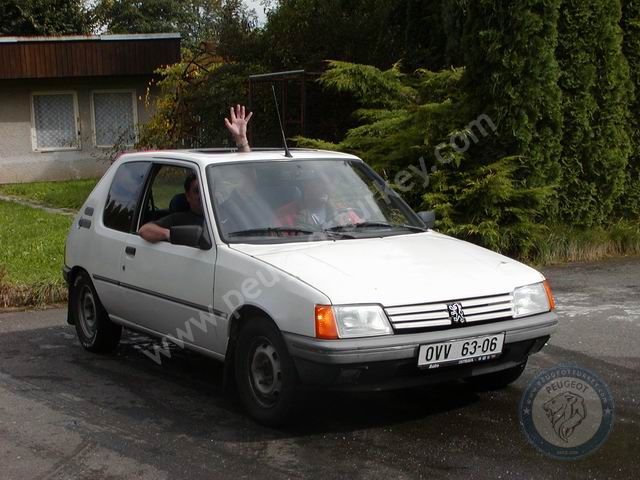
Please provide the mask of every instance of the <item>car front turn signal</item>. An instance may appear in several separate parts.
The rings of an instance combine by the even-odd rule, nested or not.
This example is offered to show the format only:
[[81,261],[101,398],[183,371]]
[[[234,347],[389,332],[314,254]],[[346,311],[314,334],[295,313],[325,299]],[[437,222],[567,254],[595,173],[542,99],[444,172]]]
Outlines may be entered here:
[[320,339],[338,339],[338,333],[337,326],[332,306],[328,305],[315,305],[315,315],[316,337]]
[[547,279],[543,283],[546,294],[548,299],[550,310],[552,311],[556,308],[556,304],[555,299],[552,292],[551,287]]

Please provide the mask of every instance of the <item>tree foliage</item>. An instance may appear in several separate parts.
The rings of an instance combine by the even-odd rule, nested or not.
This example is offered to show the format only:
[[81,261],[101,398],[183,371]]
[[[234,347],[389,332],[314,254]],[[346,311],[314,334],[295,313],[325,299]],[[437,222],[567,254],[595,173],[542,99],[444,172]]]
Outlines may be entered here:
[[463,66],[463,55],[461,49],[461,43],[464,23],[466,16],[467,0],[435,0],[431,1],[415,0],[405,0],[406,6],[405,18],[401,25],[404,27],[404,34],[405,48],[403,56],[403,65],[409,72],[419,68],[425,68],[437,71],[451,66]]
[[109,33],[145,33],[180,32],[186,47],[196,47],[200,41],[217,40],[225,33],[238,34],[242,30],[230,31],[244,22],[245,30],[253,26],[255,19],[240,0],[188,0],[184,1],[172,0],[99,0],[93,10],[97,29],[105,29]]
[[9,35],[18,36],[27,35],[34,36],[38,35],[83,34],[90,32],[92,22],[83,0],[3,0],[0,4],[0,35]]
[[264,47],[264,62],[275,69],[285,69],[304,68],[316,70],[322,67],[325,60],[330,59],[354,61],[383,67],[393,64],[402,56],[403,38],[399,32],[402,15],[396,15],[396,3],[385,0],[280,0],[277,6],[268,13],[268,21],[264,29],[261,41]]
[[628,98],[631,91],[628,67],[622,53],[622,35],[618,24],[620,17],[620,3],[616,0],[564,0],[559,21],[559,38],[557,57],[562,71],[559,83],[563,93],[564,126],[561,157],[562,173],[558,194],[560,201],[562,220],[570,224],[587,227],[603,224],[610,220],[610,216],[624,188],[625,173],[630,147],[628,125]]
[[[283,69],[324,69],[319,83],[325,93],[307,103],[327,122],[337,127],[314,138],[296,138],[298,145],[350,151],[359,155],[397,186],[413,207],[437,210],[439,229],[497,250],[526,257],[544,251],[543,239],[561,230],[560,223],[600,230],[615,225],[621,215],[637,219],[640,214],[640,6],[639,0],[436,0],[427,2],[416,0],[279,0],[263,29],[256,29],[238,0],[227,0],[223,5],[215,35],[217,55],[206,71],[194,68],[188,61],[164,71],[157,115],[144,131],[143,144],[164,147],[224,145],[228,141],[221,122],[231,104],[246,100],[247,75]],[[254,103],[254,128],[276,128],[269,88],[265,97]]]
[[[143,126],[140,140],[138,146],[145,148],[198,148],[214,146],[232,146],[222,120],[228,115],[230,106],[245,102],[247,91],[246,77],[250,74],[262,71],[260,66],[234,63],[223,63],[208,54],[193,54],[185,51],[185,61],[160,70],[163,79],[157,83],[160,91],[156,100],[156,113],[148,124]],[[205,69],[190,61],[195,59],[199,65],[206,65]]]
[[452,147],[451,139],[478,136],[481,124],[466,119],[468,97],[462,88],[464,71],[458,68],[436,72],[420,69],[412,74],[402,74],[396,67],[383,71],[371,66],[334,61],[320,80],[327,89],[351,92],[362,106],[355,113],[361,124],[347,133],[343,140],[334,145],[317,139],[297,138],[299,145],[350,151],[359,155],[383,174],[415,207],[435,208],[439,217],[438,227],[442,230],[506,252],[526,252],[532,248],[538,232],[543,228],[536,223],[537,214],[552,189],[545,187],[523,187],[519,179],[523,167],[520,157],[503,157],[490,162],[480,162],[471,155]]
[[481,114],[488,115],[498,127],[498,134],[472,148],[473,155],[479,161],[490,163],[504,157],[519,156],[522,162],[519,177],[524,187],[536,187],[554,184],[559,177],[560,136],[562,120],[561,111],[561,93],[558,86],[559,70],[555,57],[558,12],[560,0],[517,0],[506,2],[499,0],[477,0],[469,2],[464,37],[466,57],[465,89],[469,95],[469,117],[474,118]]
[[625,192],[620,198],[618,210],[627,217],[638,219],[640,215],[640,0],[623,0],[623,6],[621,24],[623,31],[623,52],[629,65],[630,78],[634,94],[630,102],[629,109],[630,114],[629,125],[631,132],[631,152],[627,166]]
[[327,59],[339,60],[385,68],[399,62],[402,70],[410,72],[418,68],[438,69],[462,65],[461,40],[467,0],[399,0],[391,2],[384,0],[280,0],[268,15],[268,21],[261,36],[261,44],[265,47],[263,60],[273,68],[291,69],[296,68],[319,69]]

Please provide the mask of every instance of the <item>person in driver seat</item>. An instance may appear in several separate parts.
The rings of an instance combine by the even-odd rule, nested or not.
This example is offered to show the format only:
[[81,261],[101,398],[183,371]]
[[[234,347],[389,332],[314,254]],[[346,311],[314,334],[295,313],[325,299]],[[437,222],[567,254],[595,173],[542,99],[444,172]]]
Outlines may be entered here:
[[204,226],[204,219],[200,194],[200,188],[197,175],[192,173],[185,179],[184,186],[186,200],[190,209],[186,211],[181,211],[165,216],[158,220],[147,223],[140,228],[138,232],[141,237],[146,240],[153,243],[161,241],[170,241],[170,228],[176,226],[196,225],[200,226]]

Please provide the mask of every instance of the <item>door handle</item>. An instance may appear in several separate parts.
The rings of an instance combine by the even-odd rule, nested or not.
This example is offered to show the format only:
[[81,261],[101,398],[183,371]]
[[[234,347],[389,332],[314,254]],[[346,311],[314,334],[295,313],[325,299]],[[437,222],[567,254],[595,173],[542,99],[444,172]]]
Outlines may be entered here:
[[133,256],[135,256],[136,252],[136,248],[131,246],[127,246],[125,249],[125,253],[128,255]]

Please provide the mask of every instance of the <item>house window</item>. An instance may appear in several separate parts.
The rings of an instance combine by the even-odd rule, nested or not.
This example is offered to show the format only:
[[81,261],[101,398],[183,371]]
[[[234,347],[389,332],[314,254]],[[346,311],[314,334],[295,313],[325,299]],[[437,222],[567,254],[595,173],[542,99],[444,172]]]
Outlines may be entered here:
[[34,150],[53,150],[80,149],[78,126],[78,116],[77,99],[74,92],[53,92],[49,93],[33,93],[32,98],[32,141]]
[[135,91],[98,91],[92,93],[92,103],[95,146],[100,147],[112,147],[117,145],[128,146],[135,144],[136,138],[135,126],[137,122]]

